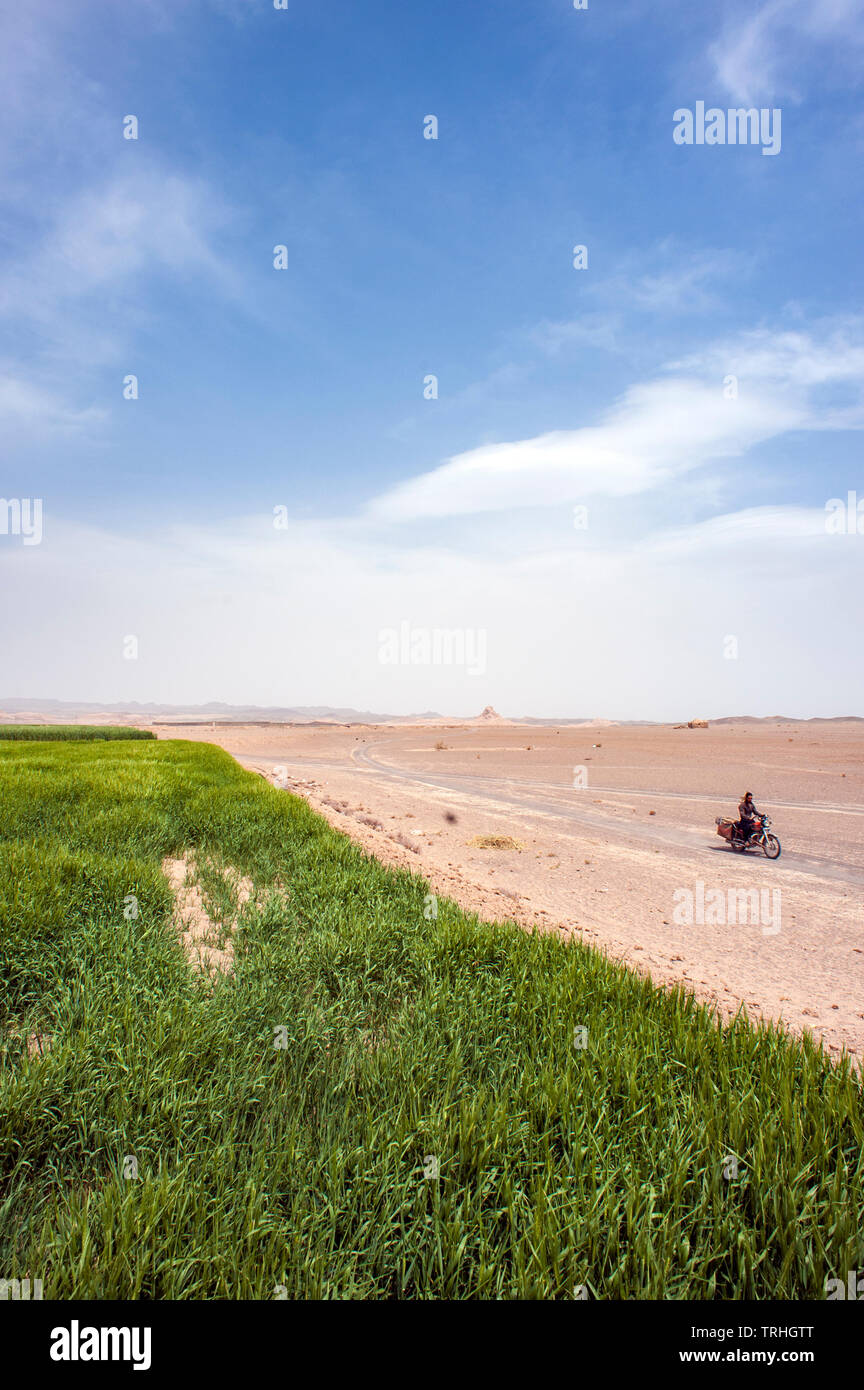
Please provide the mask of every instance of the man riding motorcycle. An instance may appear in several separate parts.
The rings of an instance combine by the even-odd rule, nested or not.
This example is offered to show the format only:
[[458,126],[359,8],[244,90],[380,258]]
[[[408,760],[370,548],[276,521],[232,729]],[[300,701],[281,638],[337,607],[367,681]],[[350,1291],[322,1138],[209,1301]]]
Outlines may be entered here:
[[770,831],[771,821],[770,816],[758,810],[753,801],[752,793],[747,791],[739,804],[739,820],[735,821],[726,817],[716,817],[717,834],[729,843],[731,849],[740,854],[745,853],[749,848],[762,850],[766,858],[773,860],[779,858],[782,851],[780,842],[776,835]]
[[746,845],[755,827],[755,818],[760,814],[754,804],[752,792],[746,791],[743,798],[738,807],[740,819],[736,826]]

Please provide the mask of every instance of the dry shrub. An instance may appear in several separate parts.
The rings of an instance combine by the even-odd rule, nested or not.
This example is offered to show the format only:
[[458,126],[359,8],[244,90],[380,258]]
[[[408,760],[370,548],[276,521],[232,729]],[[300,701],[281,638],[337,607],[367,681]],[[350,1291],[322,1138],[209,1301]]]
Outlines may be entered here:
[[468,842],[469,846],[484,849],[509,850],[521,850],[523,847],[521,843],[512,837],[495,835],[480,835]]

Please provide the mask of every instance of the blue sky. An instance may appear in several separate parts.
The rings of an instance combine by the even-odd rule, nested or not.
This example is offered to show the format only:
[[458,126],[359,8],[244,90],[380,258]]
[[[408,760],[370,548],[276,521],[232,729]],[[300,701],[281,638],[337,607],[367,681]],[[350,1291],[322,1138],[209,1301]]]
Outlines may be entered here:
[[[825,502],[864,489],[860,457],[864,361],[859,174],[864,144],[861,82],[864,18],[851,0],[784,0],[705,7],[549,0],[435,4],[231,0],[5,5],[1,92],[4,207],[0,230],[2,497],[42,499],[44,533],[38,546],[0,533],[2,696],[327,704],[468,714],[490,702],[509,714],[666,718],[732,713],[861,714],[860,601],[864,536],[826,533]],[[772,158],[755,145],[676,145],[672,113],[697,105],[780,110],[783,146]],[[484,633],[486,667],[381,663],[381,633],[405,622],[414,630]],[[123,118],[138,117],[138,140],[123,140]],[[138,400],[122,398],[127,374],[138,376]],[[588,246],[588,267],[573,269],[574,245]],[[438,399],[423,399],[427,374],[438,376]],[[438,117],[438,140],[422,138],[428,114]],[[287,247],[287,270],[273,269],[274,246]]]

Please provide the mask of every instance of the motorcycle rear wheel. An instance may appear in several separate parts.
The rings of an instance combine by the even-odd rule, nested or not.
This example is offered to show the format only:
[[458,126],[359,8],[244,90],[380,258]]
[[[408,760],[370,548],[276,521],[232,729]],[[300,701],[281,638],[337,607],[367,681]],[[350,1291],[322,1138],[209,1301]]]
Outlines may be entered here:
[[738,837],[732,837],[730,844],[733,851],[738,853],[742,853],[746,850],[746,845],[745,841]]

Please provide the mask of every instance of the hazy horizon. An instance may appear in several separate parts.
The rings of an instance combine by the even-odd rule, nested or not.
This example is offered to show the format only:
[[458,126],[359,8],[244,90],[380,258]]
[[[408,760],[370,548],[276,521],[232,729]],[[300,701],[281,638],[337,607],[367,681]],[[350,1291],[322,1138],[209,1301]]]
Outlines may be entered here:
[[490,706],[470,712],[459,710],[414,709],[402,712],[362,709],[352,706],[317,703],[312,705],[288,704],[266,706],[246,703],[231,704],[217,700],[195,703],[177,704],[149,701],[108,702],[93,700],[57,700],[50,697],[0,697],[0,721],[5,714],[68,712],[135,713],[139,712],[176,716],[218,709],[228,711],[225,717],[249,715],[250,719],[256,712],[262,715],[301,714],[309,718],[342,715],[396,720],[433,718],[476,720],[490,707],[494,716],[509,720],[572,723],[608,719],[611,723],[632,724],[667,724],[681,720],[705,718],[711,722],[758,719],[792,720],[799,722],[823,720],[836,722],[864,719],[862,715],[847,712],[828,716],[795,715],[783,710],[760,716],[745,712],[706,715],[701,713],[671,715],[664,719],[650,719],[636,715],[618,719],[595,712],[591,714],[562,713],[543,715],[524,710],[517,712]]

